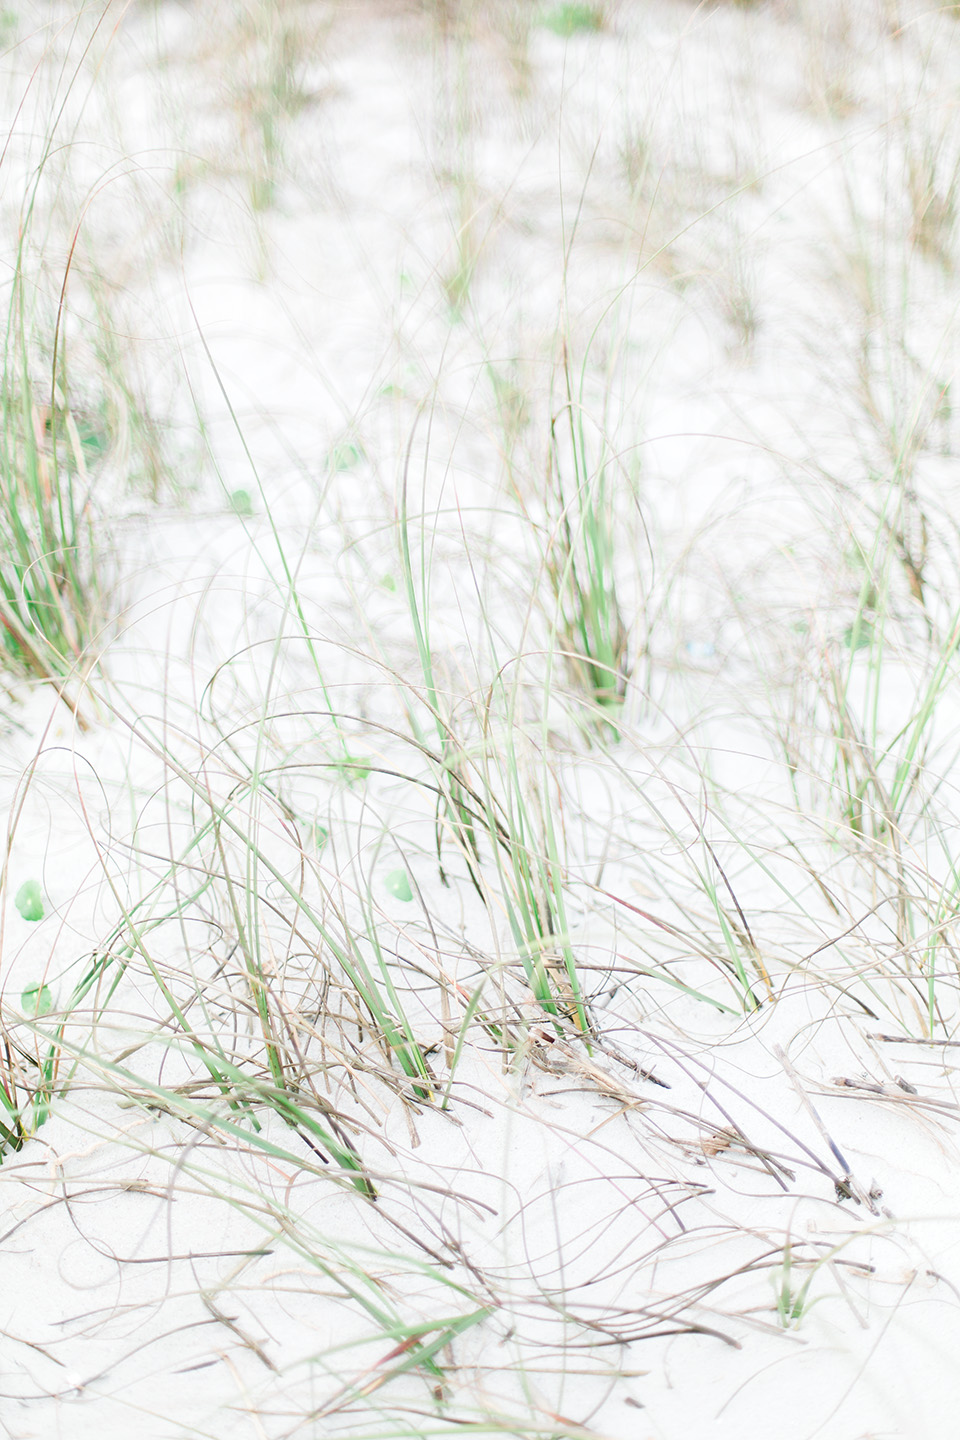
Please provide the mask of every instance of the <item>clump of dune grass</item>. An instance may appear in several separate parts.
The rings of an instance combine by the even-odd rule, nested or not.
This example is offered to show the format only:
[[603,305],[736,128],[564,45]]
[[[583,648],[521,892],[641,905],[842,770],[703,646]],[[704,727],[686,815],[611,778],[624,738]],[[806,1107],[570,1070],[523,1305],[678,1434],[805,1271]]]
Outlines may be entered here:
[[55,682],[69,703],[95,659],[104,601],[95,561],[96,473],[105,442],[97,421],[72,407],[62,357],[47,351],[48,375],[40,380],[38,364],[44,355],[32,341],[21,276],[9,309],[3,370],[0,376],[0,536],[0,624],[3,628],[3,651],[7,667],[23,675]]

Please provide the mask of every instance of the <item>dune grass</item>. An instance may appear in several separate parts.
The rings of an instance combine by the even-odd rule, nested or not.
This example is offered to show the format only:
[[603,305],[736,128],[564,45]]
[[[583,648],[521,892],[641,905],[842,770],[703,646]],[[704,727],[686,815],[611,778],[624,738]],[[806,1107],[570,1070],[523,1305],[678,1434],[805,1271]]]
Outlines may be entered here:
[[[135,1390],[150,1434],[218,1433],[240,1406],[257,1434],[633,1436],[638,1405],[665,1436],[683,1433],[667,1391],[710,1392],[705,1360],[723,1345],[738,1362],[737,1395],[802,1338],[878,1344],[916,1280],[916,1189],[887,1209],[873,1167],[897,1188],[911,1164],[946,1195],[954,1161],[924,1148],[927,1122],[956,1123],[947,1057],[958,1042],[957,701],[960,646],[949,305],[957,242],[946,64],[960,43],[948,14],[918,13],[895,34],[853,5],[772,17],[762,5],[660,6],[670,65],[655,64],[644,7],[486,3],[349,13],[287,0],[190,12],[160,4],[98,3],[20,32],[8,82],[10,185],[25,187],[8,286],[0,407],[0,596],[7,736],[0,1038],[0,1176],[32,1226],[38,1173],[75,1223],[81,1183],[108,1206],[122,1290],[89,1318],[81,1384],[109,1401],[126,1296],[144,1334],[177,1304],[157,1371],[170,1394]],[[181,237],[178,254],[125,230],[129,212],[85,205],[109,117],[112,144]],[[178,482],[167,434],[189,430],[203,468],[193,488]],[[775,116],[757,78],[773,42],[790,75]],[[849,1117],[897,1114],[905,1162]],[[176,1385],[209,1366],[203,1413],[177,1410]],[[763,156],[732,102],[745,90],[776,155]],[[172,389],[127,363],[142,342],[177,379]],[[16,106],[42,82],[41,123],[34,132]],[[115,105],[129,71],[151,105]],[[125,1206],[148,1196],[157,1208],[138,1231]],[[880,127],[857,119],[863,92],[884,112]],[[32,1404],[61,1395],[45,1370]],[[158,1265],[167,1291],[136,1288]],[[187,413],[154,413],[175,390]],[[74,713],[40,714],[46,692]],[[784,111],[798,143],[775,140]]]

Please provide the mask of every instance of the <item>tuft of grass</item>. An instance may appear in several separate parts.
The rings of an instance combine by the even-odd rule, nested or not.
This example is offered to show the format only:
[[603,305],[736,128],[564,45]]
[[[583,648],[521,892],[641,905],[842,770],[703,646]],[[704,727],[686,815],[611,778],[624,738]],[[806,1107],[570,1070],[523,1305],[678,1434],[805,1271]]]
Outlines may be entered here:
[[909,144],[906,159],[906,188],[910,214],[909,238],[921,252],[938,260],[949,267],[953,261],[953,243],[956,231],[960,193],[960,159],[955,159],[952,165],[945,162],[943,154],[944,147],[927,135],[917,142]]
[[286,136],[291,122],[313,97],[303,80],[304,64],[318,38],[307,29],[305,11],[301,16],[294,5],[259,1],[246,8],[237,28],[240,75],[233,100],[241,120],[248,163],[249,200],[254,212],[265,212],[274,206],[285,163]]
[[779,1274],[774,1276],[777,1318],[782,1329],[797,1329],[813,1303],[809,1299],[809,1290],[817,1272],[815,1267],[804,1266],[810,1271],[798,1285],[793,1275],[798,1263],[793,1256],[793,1248],[788,1240],[784,1247],[782,1263]]
[[86,448],[59,374],[55,378],[52,398],[42,397],[31,373],[29,347],[22,331],[18,337],[12,317],[3,372],[0,376],[0,624],[3,634],[3,656],[7,667],[23,675],[54,682],[72,708],[77,708],[69,692],[75,675],[83,678],[94,662],[90,648],[100,628],[103,605],[95,565],[93,482],[90,465],[92,437],[88,431]]
[[[573,685],[601,711],[612,734],[616,733],[615,718],[623,702],[630,673],[627,627],[619,599],[616,575],[616,526],[614,477],[602,437],[596,457],[590,450],[582,398],[574,394],[568,352],[564,343],[563,374],[566,394],[564,407],[551,423],[550,467],[548,491],[552,528],[544,557],[544,569],[556,609],[559,645]],[[565,463],[570,465],[569,479],[564,475]]]

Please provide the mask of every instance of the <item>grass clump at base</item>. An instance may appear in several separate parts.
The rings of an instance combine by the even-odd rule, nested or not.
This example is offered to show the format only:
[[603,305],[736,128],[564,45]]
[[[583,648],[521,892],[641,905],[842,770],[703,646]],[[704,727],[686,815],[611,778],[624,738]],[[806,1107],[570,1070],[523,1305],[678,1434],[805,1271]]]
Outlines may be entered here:
[[38,396],[22,355],[18,374],[13,373],[9,361],[0,382],[0,623],[6,667],[22,674],[62,684],[90,667],[90,647],[100,627],[102,600],[92,560],[94,520],[91,479],[83,442],[71,409],[65,404],[45,405]]

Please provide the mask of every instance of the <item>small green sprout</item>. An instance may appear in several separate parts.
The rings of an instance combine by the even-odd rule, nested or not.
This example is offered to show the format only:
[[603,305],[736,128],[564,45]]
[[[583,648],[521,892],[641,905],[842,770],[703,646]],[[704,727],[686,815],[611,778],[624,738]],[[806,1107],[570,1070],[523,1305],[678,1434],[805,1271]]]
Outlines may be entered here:
[[86,464],[91,465],[102,459],[109,448],[109,437],[104,427],[94,418],[77,419],[77,432]]
[[230,504],[235,513],[241,517],[248,518],[253,515],[253,505],[250,493],[246,490],[241,488],[232,492],[230,496]]
[[874,626],[868,621],[861,619],[859,621],[846,627],[843,634],[843,641],[846,647],[854,651],[867,648],[872,644],[874,636]]
[[330,460],[334,470],[341,471],[353,468],[362,458],[362,451],[356,443],[349,441],[343,441],[335,445],[330,452]]
[[776,1296],[776,1307],[779,1324],[785,1329],[797,1329],[816,1300],[811,1300],[809,1294],[812,1283],[819,1267],[814,1265],[801,1285],[795,1288],[792,1273],[796,1264],[794,1260],[791,1246],[788,1242],[784,1248],[782,1266],[778,1277],[774,1276],[774,1285]]
[[404,902],[412,902],[413,896],[407,872],[403,869],[397,869],[392,871],[385,877],[384,886],[393,897]]
[[595,32],[601,30],[603,23],[602,10],[594,5],[579,3],[561,3],[545,13],[540,23],[562,38],[568,38],[579,32]]
[[45,984],[29,986],[22,991],[21,998],[21,1005],[25,1014],[41,1017],[47,1014],[53,1007],[53,997],[50,988]]
[[364,780],[370,775],[370,766],[360,758],[346,755],[333,766],[337,773],[350,784]]
[[17,892],[14,901],[16,908],[24,919],[31,922],[40,921],[44,915],[44,909],[42,891],[39,883],[35,880],[29,880],[23,883]]

